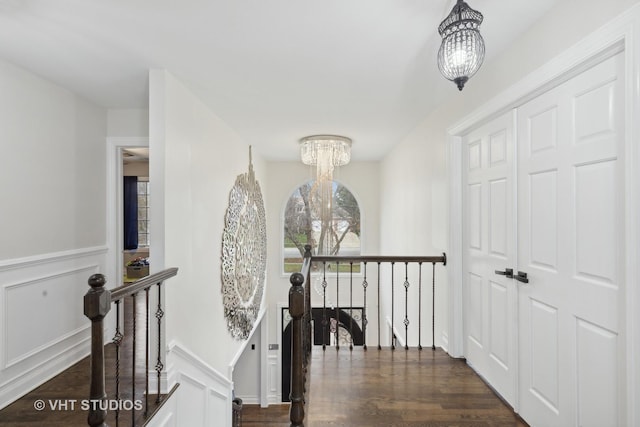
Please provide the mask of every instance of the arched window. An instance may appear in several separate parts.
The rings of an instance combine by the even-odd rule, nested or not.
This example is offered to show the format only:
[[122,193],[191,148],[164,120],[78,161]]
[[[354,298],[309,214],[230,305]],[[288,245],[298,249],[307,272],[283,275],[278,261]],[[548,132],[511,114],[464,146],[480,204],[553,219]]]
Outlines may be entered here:
[[[351,192],[342,184],[332,180],[332,198],[328,215],[323,211],[317,189],[314,181],[309,181],[296,189],[288,199],[284,214],[284,237],[283,241],[284,249],[283,272],[288,273],[300,271],[305,244],[311,244],[313,254],[336,255],[359,255],[361,246],[360,241],[361,230],[360,211],[357,201]],[[359,263],[356,269],[354,264],[354,272],[359,271]]]

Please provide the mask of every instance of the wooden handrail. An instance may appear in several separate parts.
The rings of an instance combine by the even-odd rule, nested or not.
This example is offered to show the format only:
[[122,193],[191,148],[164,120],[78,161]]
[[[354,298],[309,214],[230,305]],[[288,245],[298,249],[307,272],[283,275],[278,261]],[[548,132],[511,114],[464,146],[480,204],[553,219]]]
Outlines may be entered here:
[[349,256],[319,256],[315,255],[311,257],[312,262],[334,262],[347,263],[354,262],[352,263],[369,262],[394,262],[401,263],[399,262],[420,263],[443,263],[446,267],[446,254],[444,253],[440,256],[381,256],[371,255]]
[[169,268],[142,278],[132,283],[123,285],[110,290],[111,296],[111,303],[145,289],[150,286],[157,284],[177,275],[178,268]]
[[[84,297],[84,314],[91,320],[90,389],[89,399],[94,402],[105,402],[107,397],[105,387],[104,342],[104,319],[111,309],[111,304],[115,302],[119,304],[122,299],[131,295],[135,296],[139,291],[146,291],[148,299],[148,291],[151,286],[160,285],[166,280],[177,275],[178,268],[170,268],[140,279],[132,284],[121,286],[111,290],[105,289],[106,279],[103,274],[94,274],[89,278],[88,283],[91,288]],[[88,425],[92,427],[108,427],[105,422],[107,413],[105,404],[91,405],[88,412]],[[158,336],[158,368],[163,369],[160,360],[160,336]],[[159,327],[163,312],[159,311],[156,315]],[[158,371],[158,396],[160,392],[160,371]],[[134,390],[131,396],[135,395],[135,377],[132,381]],[[135,317],[134,319],[134,349],[135,353]],[[148,395],[148,377],[146,394]],[[160,310],[160,300],[158,304]],[[136,415],[134,411],[132,417]]]

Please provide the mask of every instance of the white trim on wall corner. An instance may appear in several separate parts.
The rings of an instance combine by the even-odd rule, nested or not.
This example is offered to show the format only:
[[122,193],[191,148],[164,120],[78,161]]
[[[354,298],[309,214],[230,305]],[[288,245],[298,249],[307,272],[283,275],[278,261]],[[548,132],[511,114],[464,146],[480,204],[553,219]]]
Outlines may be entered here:
[[169,346],[169,354],[179,357],[197,369],[208,374],[213,379],[219,383],[228,386],[232,386],[232,381],[189,350],[180,344],[174,341],[172,341]]
[[391,331],[390,336],[391,341],[390,345],[392,345],[393,341],[393,336],[395,336],[398,343],[397,347],[395,348],[401,347],[405,347],[406,343],[404,339],[401,334],[397,328],[397,324],[392,324],[391,318],[387,315],[386,320],[386,321],[390,331]]

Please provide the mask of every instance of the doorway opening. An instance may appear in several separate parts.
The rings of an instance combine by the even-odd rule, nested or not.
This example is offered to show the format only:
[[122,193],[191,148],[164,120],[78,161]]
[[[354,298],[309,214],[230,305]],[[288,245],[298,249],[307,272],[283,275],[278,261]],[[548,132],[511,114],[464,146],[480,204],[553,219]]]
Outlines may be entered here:
[[149,147],[128,147],[121,149],[122,169],[122,240],[121,253],[122,277],[124,283],[130,283],[149,275],[150,242],[149,229],[149,200],[151,186],[149,180]]

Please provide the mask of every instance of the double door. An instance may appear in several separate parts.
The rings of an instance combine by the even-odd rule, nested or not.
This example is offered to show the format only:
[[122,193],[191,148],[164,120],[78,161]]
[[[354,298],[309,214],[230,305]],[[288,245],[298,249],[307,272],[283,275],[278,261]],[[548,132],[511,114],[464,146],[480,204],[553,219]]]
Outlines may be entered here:
[[614,426],[622,423],[625,384],[624,323],[624,217],[624,127],[623,56],[617,54],[547,92],[476,129],[463,138],[465,189],[463,198],[464,224],[465,353],[469,364],[533,426]]

